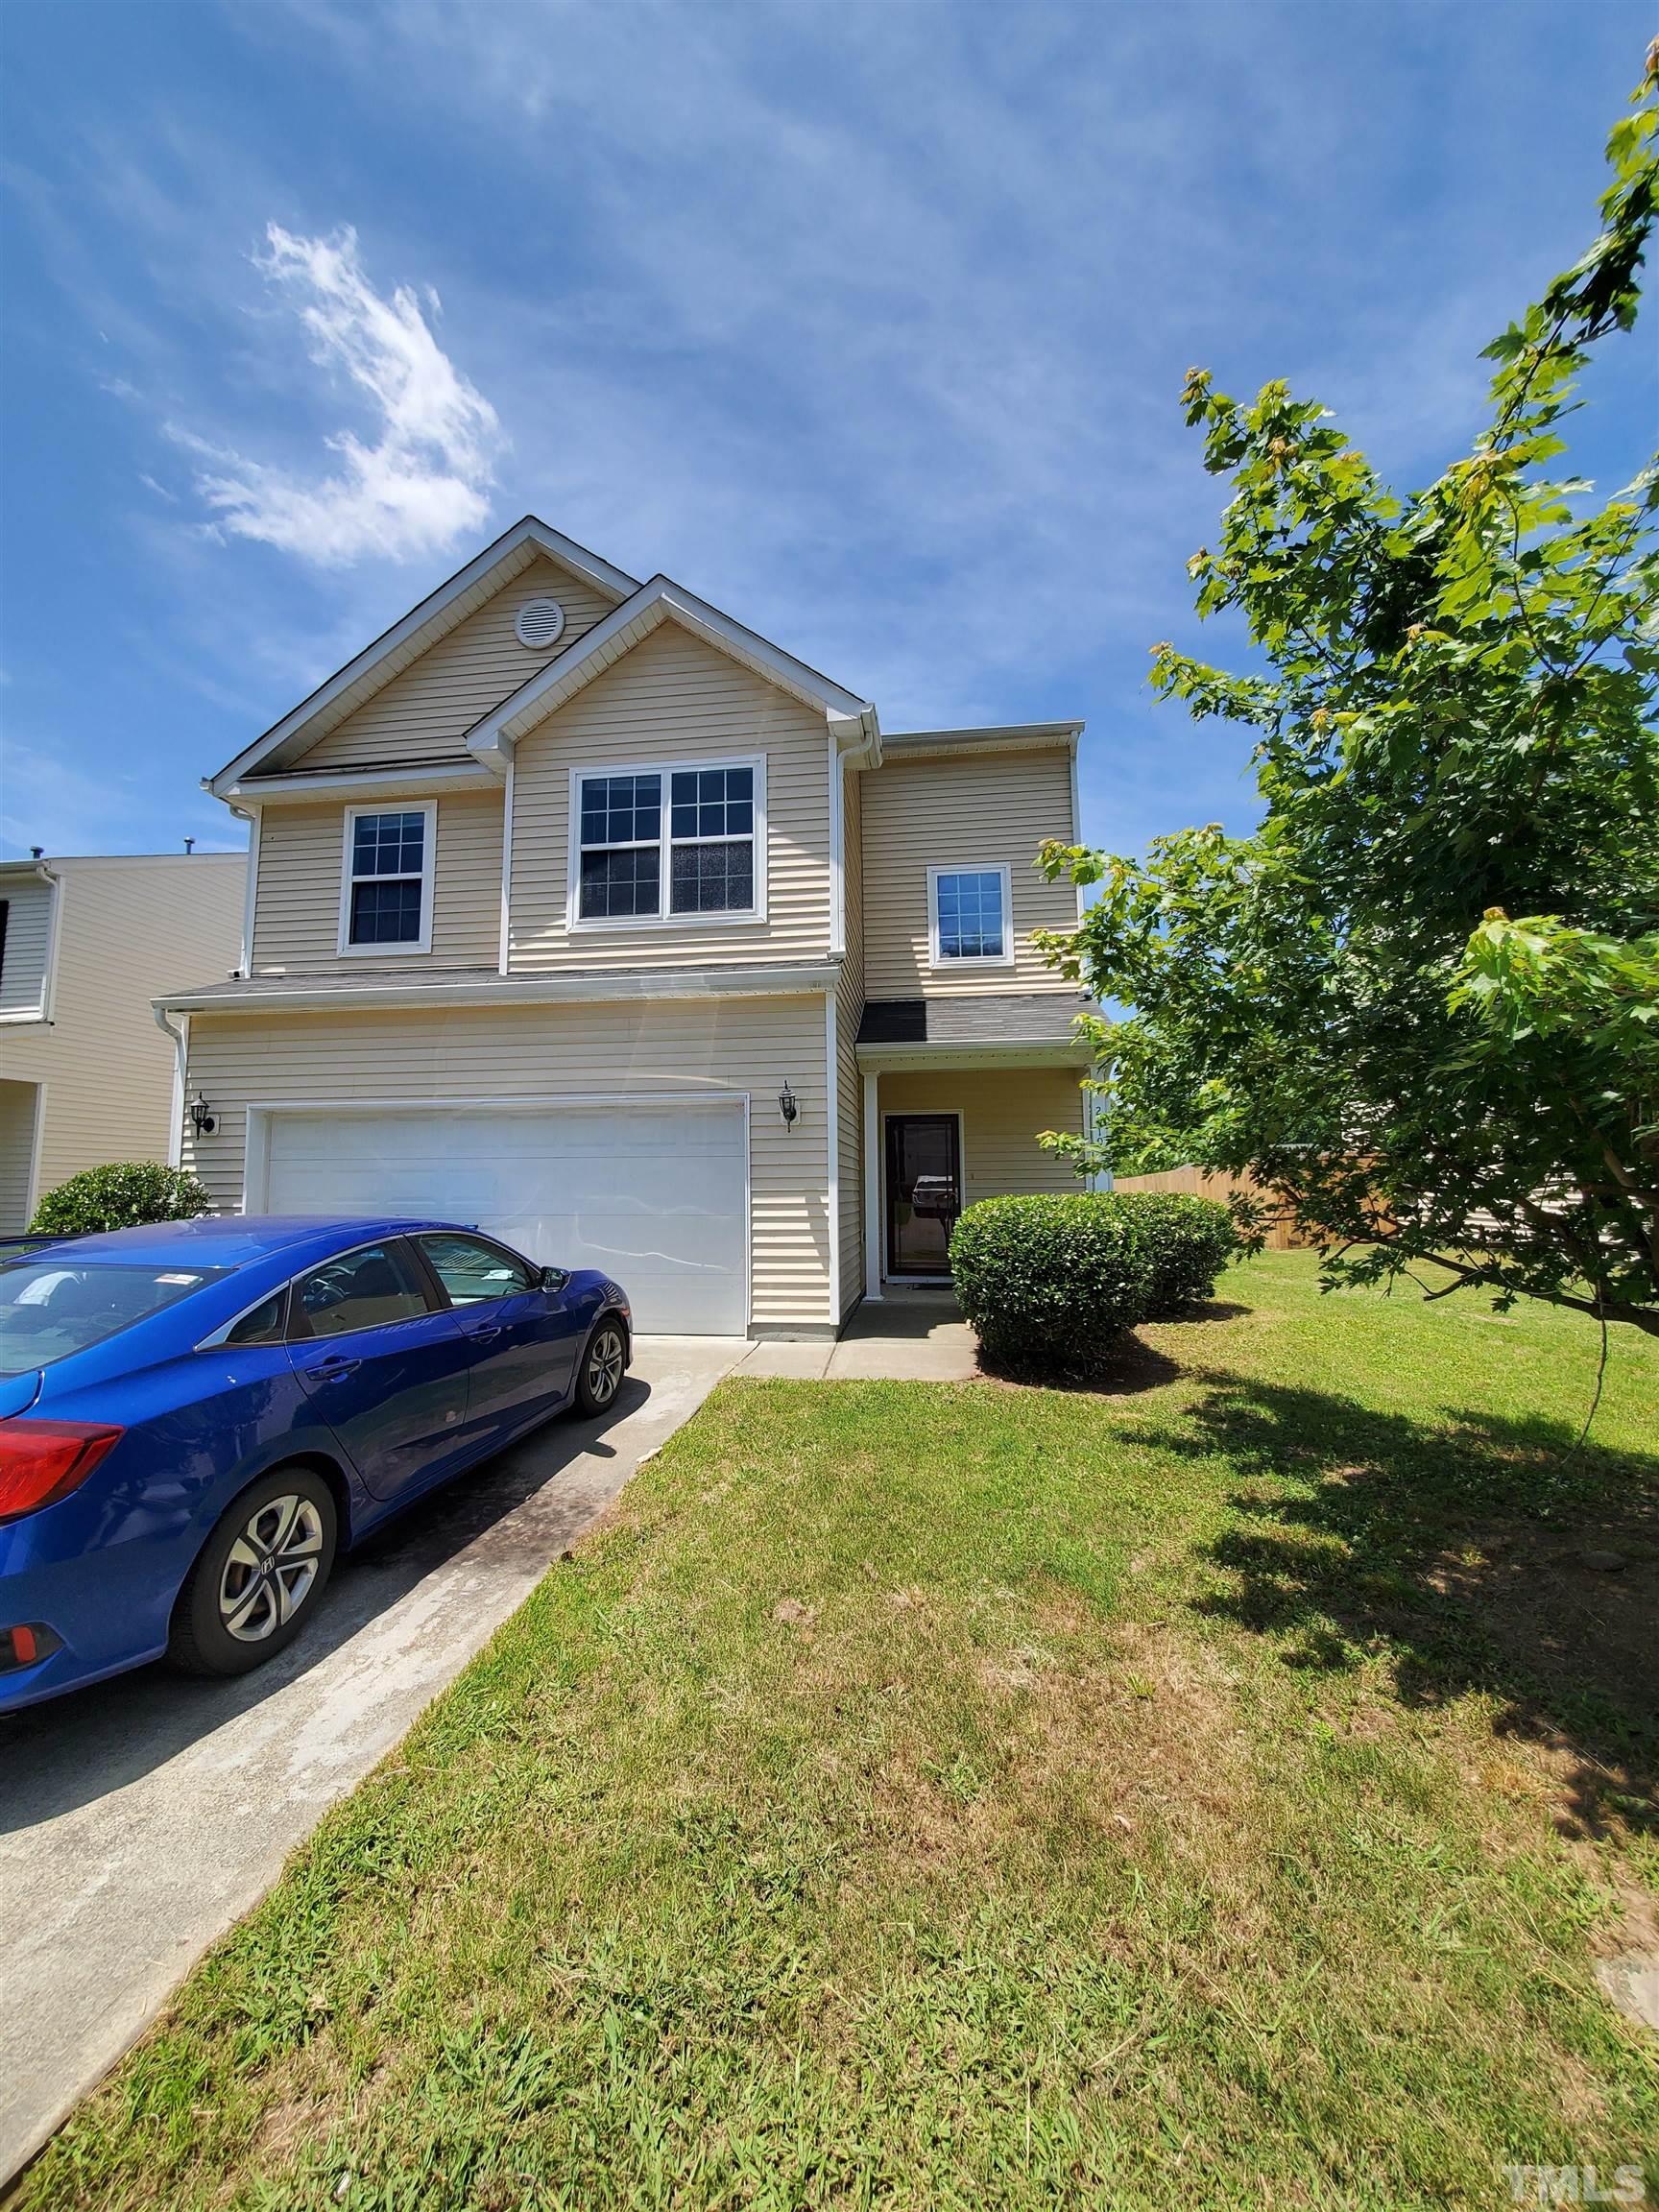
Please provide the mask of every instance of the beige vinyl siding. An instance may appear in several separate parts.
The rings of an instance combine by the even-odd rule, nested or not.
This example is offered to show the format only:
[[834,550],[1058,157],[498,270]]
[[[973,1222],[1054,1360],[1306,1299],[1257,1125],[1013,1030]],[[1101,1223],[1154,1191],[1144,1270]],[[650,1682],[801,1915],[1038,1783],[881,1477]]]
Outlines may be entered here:
[[40,1090],[36,1084],[0,1078],[0,1236],[19,1233],[27,1228],[31,1215],[31,1177],[34,1155],[36,1105]]
[[[1034,928],[1070,929],[1076,922],[1076,895],[1070,883],[1046,884],[1031,865],[1044,839],[1072,836],[1070,759],[1065,748],[890,761],[863,778],[865,986],[870,998],[911,998],[937,994],[1074,989],[1049,968],[1028,939]],[[956,971],[931,968],[927,869],[999,865],[1009,867],[1016,955],[1013,967],[966,965]]]
[[[668,620],[518,741],[514,765],[511,968],[705,965],[826,954],[829,946],[830,885],[828,731],[825,718]],[[570,770],[765,755],[768,829],[767,919],[763,924],[683,917],[637,928],[566,929]]]
[[[266,805],[262,812],[252,962],[254,974],[335,969],[343,964],[338,949],[345,846],[346,804]],[[498,966],[503,794],[499,786],[478,792],[437,795],[431,950],[428,954],[348,955],[344,963],[355,970]],[[387,802],[389,808],[415,802]]]
[[174,989],[221,979],[237,966],[244,908],[245,861],[239,855],[69,859],[52,863],[60,872],[59,935],[50,1023],[0,1027],[0,1070],[9,1078],[46,1084],[38,1190],[43,1194],[82,1168],[120,1159],[168,1159],[173,1134],[174,1046],[154,1022],[151,1000]]
[[14,878],[0,877],[0,896],[8,904],[4,955],[0,965],[0,1013],[25,1013],[41,1006],[49,945],[54,886],[35,875],[24,874]]
[[[797,998],[730,998],[534,1007],[193,1017],[189,1082],[205,1090],[220,1118],[215,1135],[188,1142],[188,1156],[225,1211],[242,1204],[248,1104],[360,1098],[406,1102],[569,1094],[638,1096],[688,1091],[751,1096],[752,1310],[757,1328],[828,1327],[830,1316],[823,996]],[[786,1077],[800,1097],[800,1118],[786,1132],[775,1102]]]
[[856,1034],[864,1004],[862,900],[860,895],[862,861],[862,774],[844,767],[843,857],[846,891],[846,942],[844,966],[837,989],[837,1070],[841,1314],[849,1312],[862,1295],[864,1284],[863,1230],[864,1226],[861,1078],[855,1056]]
[[[287,763],[287,772],[457,756],[466,733],[482,717],[612,611],[613,602],[542,555],[314,745]],[[565,629],[554,647],[544,652],[526,649],[515,636],[514,621],[525,600],[538,597],[554,597],[565,611]]]
[[1073,1192],[1084,1188],[1068,1162],[1044,1150],[1036,1140],[1045,1129],[1081,1136],[1083,1128],[1083,1097],[1077,1070],[1032,1069],[1005,1070],[900,1072],[881,1075],[878,1102],[881,1114],[960,1112],[963,1118],[962,1146],[965,1203],[1012,1192]]

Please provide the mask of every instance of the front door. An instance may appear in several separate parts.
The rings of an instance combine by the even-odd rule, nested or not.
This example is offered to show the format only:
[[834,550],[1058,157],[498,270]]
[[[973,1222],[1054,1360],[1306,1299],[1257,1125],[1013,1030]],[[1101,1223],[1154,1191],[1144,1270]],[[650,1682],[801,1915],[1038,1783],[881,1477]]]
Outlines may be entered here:
[[949,1240],[961,1206],[959,1121],[954,1115],[890,1115],[886,1120],[887,1271],[892,1276],[947,1276],[949,1272]]

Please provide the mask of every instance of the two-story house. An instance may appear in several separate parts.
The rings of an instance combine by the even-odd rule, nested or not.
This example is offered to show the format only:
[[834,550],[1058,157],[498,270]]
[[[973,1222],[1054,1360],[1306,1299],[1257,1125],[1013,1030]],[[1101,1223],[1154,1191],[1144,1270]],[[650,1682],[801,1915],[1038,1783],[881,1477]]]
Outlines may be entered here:
[[26,1229],[39,1196],[84,1168],[114,1160],[170,1158],[182,1114],[176,1055],[153,1018],[151,1000],[182,972],[224,976],[237,965],[245,908],[246,859],[238,854],[48,856],[0,863],[0,1235]]
[[1033,949],[1032,930],[1075,923],[1075,894],[1033,871],[1040,841],[1076,835],[1075,724],[882,735],[874,706],[659,574],[643,585],[531,517],[505,534],[213,778],[207,786],[252,823],[251,898],[241,975],[169,995],[157,1010],[180,1033],[184,1081],[212,1132],[184,1131],[184,1156],[228,1210],[435,1214],[488,1227],[541,1259],[609,1268],[629,1289],[642,1330],[788,1335],[832,1334],[859,1297],[946,1274],[946,1235],[958,1206],[993,1192],[1075,1187],[1037,1135],[1082,1124],[1076,997]]

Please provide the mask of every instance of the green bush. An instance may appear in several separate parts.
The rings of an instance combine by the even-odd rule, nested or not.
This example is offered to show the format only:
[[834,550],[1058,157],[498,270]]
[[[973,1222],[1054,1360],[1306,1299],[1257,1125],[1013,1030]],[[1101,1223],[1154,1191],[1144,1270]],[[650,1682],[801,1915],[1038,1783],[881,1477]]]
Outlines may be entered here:
[[1240,1249],[1240,1238],[1225,1205],[1192,1194],[1147,1192],[1113,1192],[1108,1200],[1125,1213],[1137,1228],[1153,1271],[1147,1318],[1164,1318],[1212,1297],[1218,1275]]
[[989,1361],[1014,1374],[1089,1376],[1107,1363],[1126,1331],[1146,1316],[1153,1274],[1142,1234],[1130,1214],[1104,1194],[1012,1195],[978,1202],[963,1212],[951,1237],[950,1258],[956,1294]]
[[79,1172],[39,1200],[31,1228],[36,1234],[82,1235],[200,1215],[211,1210],[211,1196],[204,1185],[190,1172],[148,1161],[111,1163]]

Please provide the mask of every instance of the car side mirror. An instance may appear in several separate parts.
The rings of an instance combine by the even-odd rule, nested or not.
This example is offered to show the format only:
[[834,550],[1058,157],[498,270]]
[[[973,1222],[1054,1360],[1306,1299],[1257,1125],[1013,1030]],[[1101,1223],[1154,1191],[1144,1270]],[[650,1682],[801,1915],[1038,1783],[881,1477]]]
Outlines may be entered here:
[[557,1266],[548,1265],[541,1270],[541,1286],[543,1290],[552,1293],[562,1292],[570,1281],[570,1272]]

